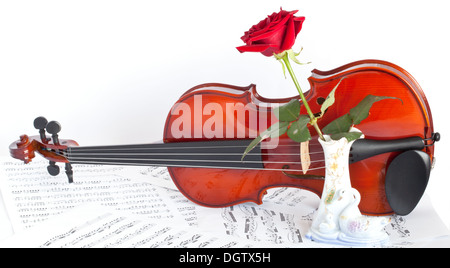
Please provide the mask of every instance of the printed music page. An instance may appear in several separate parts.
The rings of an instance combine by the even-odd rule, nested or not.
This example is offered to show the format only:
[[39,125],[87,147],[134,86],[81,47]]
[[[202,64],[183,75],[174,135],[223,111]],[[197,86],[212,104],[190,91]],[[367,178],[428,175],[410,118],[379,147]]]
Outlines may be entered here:
[[181,203],[168,202],[164,200],[168,194],[160,194],[164,189],[145,182],[117,175],[122,173],[125,167],[115,166],[101,166],[77,165],[74,182],[69,184],[63,171],[57,176],[53,177],[48,174],[46,169],[48,161],[38,161],[25,165],[18,161],[2,161],[3,178],[0,182],[5,205],[13,227],[15,231],[26,229],[53,216],[57,215],[77,206],[87,203],[101,204],[115,209],[144,215],[150,218],[173,220],[177,219],[181,222],[186,223],[175,205]]
[[[292,188],[280,188],[270,189],[263,199],[263,205],[247,203],[225,208],[205,208],[192,203],[178,191],[170,181],[170,177],[166,168],[76,165],[74,183],[69,184],[64,173],[52,178],[46,171],[47,161],[38,161],[25,165],[18,161],[7,160],[0,162],[0,187],[7,213],[15,234],[0,243],[0,247],[261,247],[336,247],[331,245],[312,242],[305,237],[319,203],[319,197],[309,191]],[[416,209],[409,216],[392,216],[391,221],[385,230],[389,235],[391,243],[387,247],[397,247],[444,246],[449,244],[449,231],[434,210],[427,196],[424,196]]]
[[172,226],[158,220],[148,218],[142,215],[132,214],[98,205],[89,205],[85,204],[70,210],[45,222],[0,242],[0,247],[27,247],[40,248],[48,247],[89,248],[93,247],[102,248],[119,247],[124,248],[135,247],[164,248],[171,247],[195,248],[208,247],[216,248],[223,247],[251,247],[251,243],[245,240],[223,235],[219,236],[204,232],[197,228],[191,228],[187,230],[181,226]]

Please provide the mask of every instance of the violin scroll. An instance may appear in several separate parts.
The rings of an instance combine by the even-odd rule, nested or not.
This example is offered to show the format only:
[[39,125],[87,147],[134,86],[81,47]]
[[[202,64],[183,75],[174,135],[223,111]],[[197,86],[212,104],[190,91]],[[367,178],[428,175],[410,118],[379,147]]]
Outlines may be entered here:
[[10,145],[10,153],[12,157],[20,160],[24,161],[25,164],[30,163],[35,156],[34,150],[35,151],[33,144],[30,141],[30,140],[29,136],[25,135],[21,135],[19,140]]

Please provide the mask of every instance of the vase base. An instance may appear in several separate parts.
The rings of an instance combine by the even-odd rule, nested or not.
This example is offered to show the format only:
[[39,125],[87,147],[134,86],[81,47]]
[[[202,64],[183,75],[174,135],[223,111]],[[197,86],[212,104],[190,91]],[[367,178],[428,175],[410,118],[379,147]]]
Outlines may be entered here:
[[323,234],[319,232],[313,231],[315,230],[311,230],[306,234],[306,238],[307,238],[315,242],[324,243],[335,245],[355,247],[370,247],[385,246],[389,244],[389,239],[388,235],[384,233],[376,237],[371,238],[367,238],[351,237],[341,232],[337,232],[333,234]]

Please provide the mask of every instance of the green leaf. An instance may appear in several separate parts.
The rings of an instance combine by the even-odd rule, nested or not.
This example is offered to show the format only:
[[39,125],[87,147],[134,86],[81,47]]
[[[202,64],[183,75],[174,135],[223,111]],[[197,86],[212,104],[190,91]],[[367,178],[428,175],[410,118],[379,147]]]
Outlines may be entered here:
[[274,112],[277,118],[281,121],[290,122],[295,121],[299,117],[300,111],[300,105],[299,100],[293,98],[290,102],[284,105],[274,108]]
[[375,102],[386,99],[397,99],[401,101],[403,101],[401,99],[394,97],[381,96],[367,95],[358,105],[351,109],[349,113],[352,120],[355,125],[359,124],[360,122],[368,117],[370,109]]
[[296,53],[291,49],[292,50],[288,50],[288,55],[291,60],[298,64],[301,64],[301,62],[295,57],[299,55],[301,51],[298,54]]
[[328,108],[334,104],[335,100],[335,92],[338,87],[344,78],[342,78],[329,94],[323,103],[321,107],[321,112],[320,116],[323,116],[325,112]]
[[331,135],[339,133],[348,132],[353,124],[350,114],[346,114],[342,116],[329,123],[328,125],[323,128],[323,133]]
[[311,136],[309,131],[307,125],[310,121],[310,120],[309,116],[305,115],[301,115],[297,121],[293,122],[287,132],[288,136],[293,140],[300,143],[303,142],[307,141],[311,139]]
[[303,48],[297,53],[296,53],[291,49],[286,51],[290,59],[296,63],[300,65],[304,65],[309,64],[312,62],[303,63],[299,61],[296,57],[299,56],[303,49]]
[[349,141],[349,142],[357,139],[361,137],[362,133],[360,132],[345,132],[341,133],[337,133],[330,136],[332,140],[338,140],[344,137]]
[[244,157],[262,141],[270,137],[270,138],[274,138],[278,137],[282,135],[286,132],[288,128],[289,122],[277,122],[264,131],[247,146],[241,159],[243,161]]
[[294,52],[295,57],[296,56],[299,56],[303,50],[303,47],[301,47],[300,51],[297,53]]

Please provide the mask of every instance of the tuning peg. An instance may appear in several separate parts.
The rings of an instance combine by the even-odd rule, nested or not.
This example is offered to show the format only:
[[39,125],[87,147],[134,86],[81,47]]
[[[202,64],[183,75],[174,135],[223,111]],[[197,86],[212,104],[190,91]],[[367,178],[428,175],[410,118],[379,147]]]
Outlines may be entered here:
[[59,145],[58,133],[61,131],[61,124],[56,121],[51,121],[46,124],[46,127],[45,127],[48,133],[52,134],[53,143],[56,145]]
[[66,170],[65,172],[68,178],[68,182],[71,183],[73,183],[73,172],[72,167],[70,163],[66,163],[65,166],[65,170]]
[[37,117],[34,121],[34,127],[37,129],[42,130],[40,129],[45,129],[46,125],[47,127],[48,122],[46,118],[41,116],[39,117]]
[[48,171],[50,175],[55,176],[57,176],[60,172],[60,170],[59,165],[58,167],[54,161],[50,161],[49,166],[47,166],[47,171]]
[[42,117],[37,117],[34,121],[34,127],[39,130],[41,141],[45,143],[49,141],[48,140],[45,134],[45,129],[48,123],[48,122],[46,118],[41,116]]
[[[59,141],[58,134],[61,130],[61,125],[56,121],[51,121],[47,123],[45,127],[48,133],[52,134],[53,144],[58,145],[59,145]],[[56,165],[55,161],[50,161],[48,166],[47,169],[50,175],[55,176],[59,174],[60,172],[60,167]]]
[[60,132],[61,130],[61,126],[59,122],[55,121],[51,121],[46,124],[47,133],[48,131],[51,134],[56,134]]

